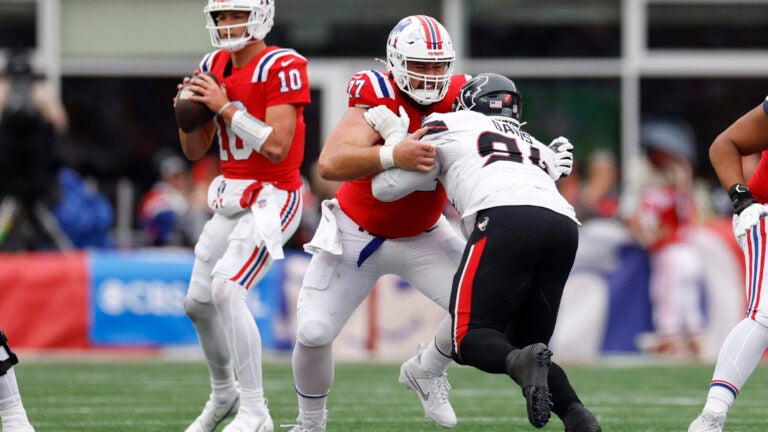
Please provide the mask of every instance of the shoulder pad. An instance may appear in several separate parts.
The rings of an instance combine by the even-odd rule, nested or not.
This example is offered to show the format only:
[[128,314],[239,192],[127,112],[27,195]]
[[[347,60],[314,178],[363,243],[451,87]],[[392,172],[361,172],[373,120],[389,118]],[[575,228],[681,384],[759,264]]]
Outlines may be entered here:
[[367,70],[356,73],[350,80],[347,87],[347,91],[349,98],[349,106],[356,106],[360,105],[367,106],[377,106],[386,103],[380,99],[396,100],[396,90],[388,76],[384,73],[373,70]]
[[272,68],[279,69],[290,67],[294,68],[298,65],[306,65],[307,61],[306,58],[297,53],[294,49],[278,49],[269,53],[259,60],[254,69],[254,73],[251,82],[266,82],[269,72]]

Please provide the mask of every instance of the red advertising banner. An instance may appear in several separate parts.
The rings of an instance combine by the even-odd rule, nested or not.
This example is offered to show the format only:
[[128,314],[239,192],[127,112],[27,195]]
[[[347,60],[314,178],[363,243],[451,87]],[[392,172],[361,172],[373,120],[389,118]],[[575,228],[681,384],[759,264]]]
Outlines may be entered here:
[[48,348],[85,348],[89,346],[87,336],[87,287],[86,254],[82,252],[55,253],[0,254],[0,326],[6,333],[13,348],[35,349]]

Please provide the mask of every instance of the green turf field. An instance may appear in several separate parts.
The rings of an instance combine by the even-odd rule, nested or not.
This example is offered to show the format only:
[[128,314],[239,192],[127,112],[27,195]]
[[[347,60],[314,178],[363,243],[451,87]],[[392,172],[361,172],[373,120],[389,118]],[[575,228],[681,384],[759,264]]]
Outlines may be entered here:
[[[208,395],[207,370],[202,362],[180,362],[159,360],[78,362],[61,361],[49,362],[44,359],[21,363],[15,368],[28,414],[38,432],[158,432],[183,431],[189,422],[197,415]],[[588,366],[564,364],[565,369],[585,403],[597,416],[606,432],[684,431],[703,405],[713,365],[630,365],[607,362]],[[336,369],[336,380],[329,399],[329,432],[358,431],[365,432],[440,431],[425,419],[417,397],[397,382],[399,364],[359,364],[339,363]],[[448,370],[452,388],[451,399],[459,420],[456,432],[535,431],[527,422],[523,399],[518,387],[506,376],[485,374],[472,368],[453,366]],[[768,421],[764,416],[768,392],[768,367],[761,366],[743,390],[726,423],[728,432],[767,431]],[[265,389],[277,431],[286,431],[279,425],[292,423],[297,413],[290,363],[286,361],[268,361],[264,366]],[[563,431],[562,423],[554,417],[542,431]]]

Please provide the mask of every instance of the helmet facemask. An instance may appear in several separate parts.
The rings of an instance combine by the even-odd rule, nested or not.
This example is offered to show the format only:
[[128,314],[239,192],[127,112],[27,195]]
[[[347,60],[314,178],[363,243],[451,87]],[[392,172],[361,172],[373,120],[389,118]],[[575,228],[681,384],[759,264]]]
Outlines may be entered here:
[[[231,52],[237,51],[249,44],[259,40],[263,40],[272,28],[274,17],[274,2],[270,0],[236,0],[232,1],[210,0],[204,10],[204,14],[206,18],[206,27],[209,31],[212,45],[218,48],[222,48]],[[222,11],[242,11],[250,13],[245,23],[222,26],[216,22],[217,14]],[[232,37],[233,30],[237,31],[237,29],[245,29],[239,37]]]
[[[399,89],[408,95],[417,103],[423,105],[428,105],[441,101],[447,93],[454,67],[455,55],[450,37],[444,27],[433,18],[425,16],[410,16],[400,21],[390,34],[387,43],[387,66]],[[444,70],[441,74],[423,73],[409,69],[409,64],[414,62],[431,64],[438,63],[446,63]]]

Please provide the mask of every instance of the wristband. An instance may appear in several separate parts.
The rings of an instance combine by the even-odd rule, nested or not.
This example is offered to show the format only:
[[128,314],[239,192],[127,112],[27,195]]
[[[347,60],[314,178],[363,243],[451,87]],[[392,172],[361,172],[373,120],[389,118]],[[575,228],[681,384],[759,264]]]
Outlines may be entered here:
[[236,135],[242,139],[244,143],[252,148],[259,153],[262,146],[274,129],[264,122],[256,118],[243,110],[238,110],[233,115],[231,119],[231,126]]
[[221,116],[223,113],[228,107],[233,105],[231,101],[229,101],[223,105],[219,110],[217,113],[218,116]]
[[380,147],[379,154],[379,159],[383,170],[386,170],[395,166],[394,159],[394,146],[389,146],[385,145]]
[[728,191],[734,211],[737,215],[752,204],[757,202],[752,195],[751,192],[747,186],[743,184],[738,183],[731,186]]

